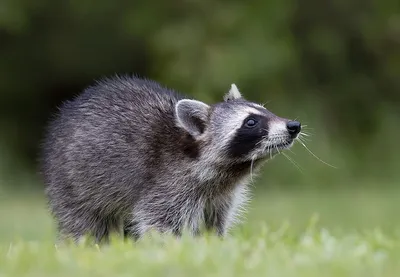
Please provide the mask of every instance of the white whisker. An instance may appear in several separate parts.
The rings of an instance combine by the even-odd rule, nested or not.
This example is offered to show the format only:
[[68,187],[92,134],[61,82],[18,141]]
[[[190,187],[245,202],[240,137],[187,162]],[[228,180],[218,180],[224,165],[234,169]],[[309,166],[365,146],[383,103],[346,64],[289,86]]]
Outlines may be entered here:
[[266,137],[262,137],[262,139],[256,143],[256,146],[263,142]]
[[270,146],[269,144],[267,148],[270,155],[270,159],[272,159],[272,152]]
[[301,126],[302,129],[312,130],[315,129],[310,127],[306,124],[302,125]]
[[306,136],[306,137],[310,137],[311,135],[307,133],[303,132],[300,132],[299,135]]
[[[286,149],[288,150],[295,155],[297,154],[295,152],[294,153],[292,149],[288,148]],[[289,145],[288,143],[287,145]]]
[[252,183],[253,181],[253,169],[254,159],[256,158],[252,158],[251,160],[250,169],[250,177]]
[[282,153],[280,152],[278,147],[276,146],[278,145],[274,145],[276,150],[277,150],[278,154]]
[[311,142],[312,140],[310,138],[299,135],[298,138],[299,139],[301,139],[307,142]]
[[286,153],[282,152],[282,155],[288,159],[302,174],[304,174],[303,170],[299,164],[289,157]]
[[311,141],[311,135],[305,132],[300,132],[298,136],[299,139],[303,139],[308,142]]
[[323,163],[326,164],[326,165],[336,169],[338,168],[324,161],[314,154],[305,144],[299,137],[298,139],[299,143],[313,156],[318,160]]

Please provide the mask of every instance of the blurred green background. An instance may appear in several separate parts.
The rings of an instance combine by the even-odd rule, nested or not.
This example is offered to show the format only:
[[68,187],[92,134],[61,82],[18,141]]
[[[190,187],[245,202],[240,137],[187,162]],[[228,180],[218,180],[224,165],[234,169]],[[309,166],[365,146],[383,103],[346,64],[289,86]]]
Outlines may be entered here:
[[[301,171],[284,157],[279,156],[266,166],[255,184],[258,212],[267,221],[289,217],[300,221],[315,212],[325,212],[332,225],[340,225],[350,210],[352,215],[346,222],[359,222],[374,224],[395,223],[397,204],[400,199],[396,190],[400,183],[400,147],[398,147],[400,110],[400,2],[396,0],[329,0],[207,1],[190,0],[154,1],[0,0],[0,203],[0,224],[6,226],[8,237],[23,229],[24,215],[32,218],[36,211],[29,203],[38,207],[41,218],[47,216],[42,194],[43,186],[37,173],[37,155],[45,124],[61,103],[79,93],[96,79],[116,74],[133,73],[153,79],[167,86],[207,102],[220,101],[232,82],[236,84],[247,99],[268,104],[266,108],[283,117],[296,118],[306,125],[305,131],[311,135],[306,144],[318,157],[338,168],[332,168],[317,160],[299,144],[286,154],[301,167]],[[371,191],[363,201],[354,200],[367,191]]]

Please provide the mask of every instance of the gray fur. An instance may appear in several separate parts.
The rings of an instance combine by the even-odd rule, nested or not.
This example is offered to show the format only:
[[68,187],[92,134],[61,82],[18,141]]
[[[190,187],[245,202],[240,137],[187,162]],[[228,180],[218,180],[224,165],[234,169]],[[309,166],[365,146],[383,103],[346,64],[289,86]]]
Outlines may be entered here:
[[228,92],[223,102],[210,105],[187,98],[152,81],[131,77],[117,77],[99,82],[71,101],[65,103],[49,125],[43,145],[41,166],[50,208],[57,221],[60,238],[71,237],[77,240],[85,234],[92,234],[97,241],[106,240],[111,232],[118,232],[123,228],[125,234],[137,239],[151,229],[180,236],[185,229],[194,235],[200,234],[203,224],[207,230],[214,230],[223,237],[235,221],[248,199],[246,186],[251,170],[255,171],[269,158],[276,154],[277,149],[270,147],[271,143],[284,144],[281,149],[290,147],[292,143],[286,131],[276,132],[273,142],[267,135],[267,125],[262,131],[263,135],[251,149],[239,151],[240,144],[239,129],[249,111],[258,111],[270,127],[273,122],[287,122],[254,103],[248,102],[235,91]]

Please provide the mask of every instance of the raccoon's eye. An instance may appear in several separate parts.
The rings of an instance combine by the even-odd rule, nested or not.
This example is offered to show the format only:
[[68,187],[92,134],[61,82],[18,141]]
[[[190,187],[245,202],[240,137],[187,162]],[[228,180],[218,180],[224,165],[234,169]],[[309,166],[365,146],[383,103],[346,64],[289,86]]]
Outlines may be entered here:
[[251,118],[252,119],[248,119],[245,124],[247,128],[248,127],[254,127],[256,124],[257,123],[256,120],[255,120]]

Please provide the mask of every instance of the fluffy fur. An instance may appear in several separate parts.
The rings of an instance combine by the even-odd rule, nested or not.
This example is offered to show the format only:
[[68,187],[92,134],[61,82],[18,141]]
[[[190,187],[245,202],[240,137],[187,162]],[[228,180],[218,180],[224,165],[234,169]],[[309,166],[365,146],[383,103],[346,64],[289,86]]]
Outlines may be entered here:
[[[289,134],[285,127],[288,120],[278,117],[259,105],[245,100],[234,84],[224,97],[224,101],[211,105],[185,97],[152,81],[131,77],[116,77],[98,82],[71,101],[64,103],[49,125],[42,148],[41,169],[49,202],[49,206],[58,223],[60,238],[70,237],[76,239],[87,234],[93,235],[98,242],[109,237],[110,232],[124,230],[125,235],[138,239],[151,229],[180,236],[185,229],[194,235],[199,235],[203,229],[212,230],[223,237],[238,217],[238,213],[247,201],[247,184],[250,173],[260,168],[261,164],[280,150],[291,146],[295,136]],[[273,130],[273,139],[269,138],[268,129]]]

